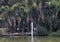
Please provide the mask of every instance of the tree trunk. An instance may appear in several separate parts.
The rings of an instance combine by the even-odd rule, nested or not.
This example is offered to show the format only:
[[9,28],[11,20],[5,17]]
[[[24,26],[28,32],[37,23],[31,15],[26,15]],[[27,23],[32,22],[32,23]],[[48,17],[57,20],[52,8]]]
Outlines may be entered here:
[[50,25],[50,32],[52,32],[52,22]]

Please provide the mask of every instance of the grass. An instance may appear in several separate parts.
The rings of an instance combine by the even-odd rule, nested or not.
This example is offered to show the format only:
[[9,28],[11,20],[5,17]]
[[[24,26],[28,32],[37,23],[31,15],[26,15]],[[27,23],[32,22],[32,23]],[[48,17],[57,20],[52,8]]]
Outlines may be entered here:
[[[0,42],[31,42],[31,41],[30,37],[24,37],[12,38],[5,38],[7,37],[4,38],[0,37]],[[60,38],[58,37],[34,37],[34,42],[60,42]]]

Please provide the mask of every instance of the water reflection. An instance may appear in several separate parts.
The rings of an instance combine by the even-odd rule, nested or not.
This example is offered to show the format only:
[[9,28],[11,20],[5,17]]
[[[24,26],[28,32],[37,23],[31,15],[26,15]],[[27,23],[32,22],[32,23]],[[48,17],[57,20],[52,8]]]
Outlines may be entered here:
[[[0,38],[0,42],[31,42],[31,40],[30,36],[26,36],[22,37],[18,37],[14,38],[16,37],[8,38]],[[34,36],[34,42],[60,42],[60,37],[39,37],[41,36],[37,37]]]

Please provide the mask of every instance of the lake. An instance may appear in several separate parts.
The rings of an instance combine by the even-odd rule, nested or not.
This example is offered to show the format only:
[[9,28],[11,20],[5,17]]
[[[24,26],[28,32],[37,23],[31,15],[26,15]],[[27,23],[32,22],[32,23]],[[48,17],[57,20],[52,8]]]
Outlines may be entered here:
[[[0,37],[0,42],[31,42],[30,36],[26,36],[28,37],[10,37],[12,38],[4,37],[6,38]],[[60,37],[39,37],[41,36],[35,37],[34,35],[34,42],[60,42]]]

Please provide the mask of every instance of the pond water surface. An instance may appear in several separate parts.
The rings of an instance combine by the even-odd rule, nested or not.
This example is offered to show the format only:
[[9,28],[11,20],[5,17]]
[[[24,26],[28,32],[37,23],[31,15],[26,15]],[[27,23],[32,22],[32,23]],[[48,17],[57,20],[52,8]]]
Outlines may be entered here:
[[[14,37],[8,38],[7,37],[3,38],[0,38],[0,42],[31,42],[31,40],[30,36],[26,37],[16,37],[18,38]],[[39,37],[34,37],[34,42],[60,42],[60,37],[43,37],[37,36]]]

